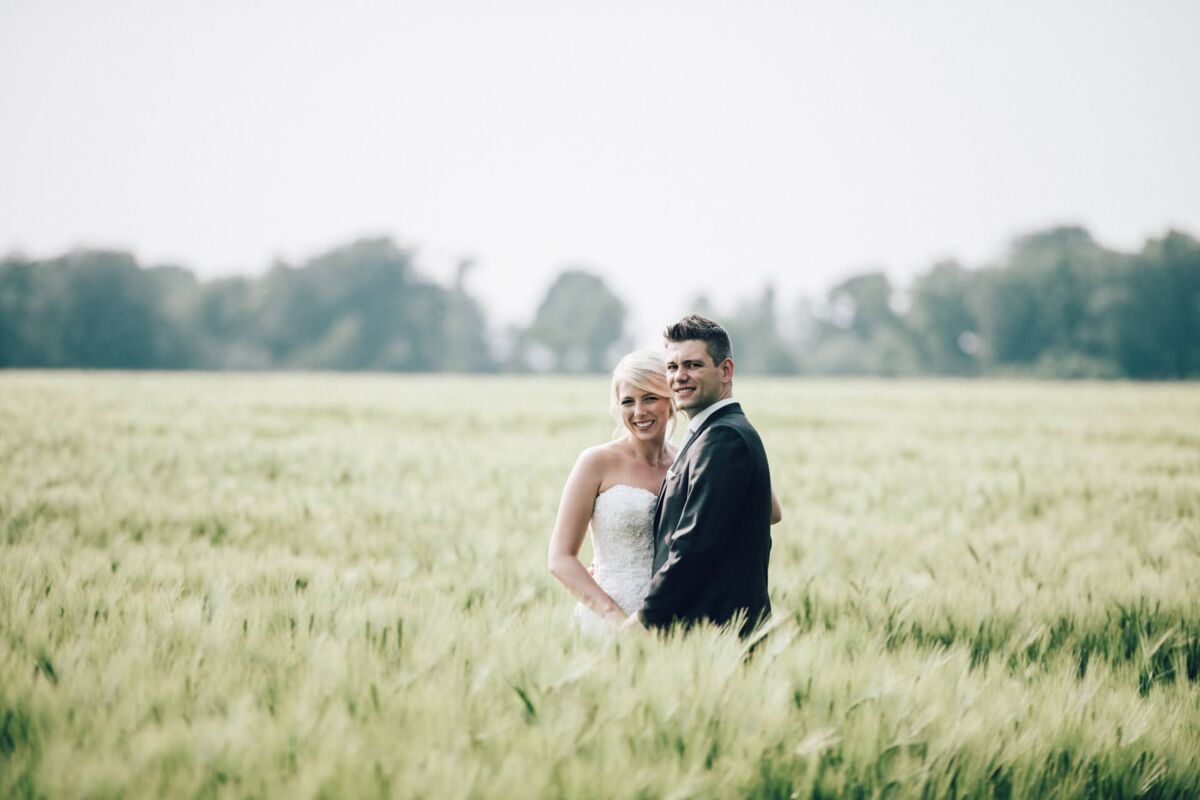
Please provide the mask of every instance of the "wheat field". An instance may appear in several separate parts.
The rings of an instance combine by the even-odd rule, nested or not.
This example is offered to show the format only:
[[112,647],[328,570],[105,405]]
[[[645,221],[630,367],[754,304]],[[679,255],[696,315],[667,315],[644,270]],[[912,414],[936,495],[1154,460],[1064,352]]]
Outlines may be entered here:
[[686,637],[581,637],[570,624],[571,598],[545,571],[546,546],[562,481],[581,448],[610,438],[605,378],[27,373],[0,373],[0,797],[790,798],[795,797],[1190,797],[1200,794],[1200,387],[1189,385],[737,380],[737,395],[765,440],[785,518],[773,531],[772,628],[751,658],[739,640],[708,629]]

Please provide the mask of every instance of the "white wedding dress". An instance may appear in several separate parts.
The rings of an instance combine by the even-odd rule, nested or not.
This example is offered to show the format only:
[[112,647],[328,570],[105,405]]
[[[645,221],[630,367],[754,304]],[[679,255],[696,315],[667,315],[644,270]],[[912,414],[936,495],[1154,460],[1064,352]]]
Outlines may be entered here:
[[[640,609],[649,588],[653,556],[653,519],[657,495],[639,487],[617,484],[596,496],[591,523],[592,542],[596,567],[594,577],[599,586],[617,602],[628,615]],[[588,632],[601,632],[615,629],[587,606],[577,602],[573,615],[581,629]]]

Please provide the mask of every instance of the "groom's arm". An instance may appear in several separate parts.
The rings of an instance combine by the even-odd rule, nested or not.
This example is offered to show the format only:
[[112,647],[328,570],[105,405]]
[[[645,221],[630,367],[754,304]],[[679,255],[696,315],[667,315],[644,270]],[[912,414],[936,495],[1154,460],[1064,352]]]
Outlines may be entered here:
[[677,526],[670,540],[667,560],[654,577],[638,617],[645,627],[664,627],[681,617],[709,576],[715,563],[723,554],[745,501],[754,469],[749,447],[737,431],[727,426],[713,426],[700,435],[705,439],[694,444],[695,459],[690,470],[688,492]]

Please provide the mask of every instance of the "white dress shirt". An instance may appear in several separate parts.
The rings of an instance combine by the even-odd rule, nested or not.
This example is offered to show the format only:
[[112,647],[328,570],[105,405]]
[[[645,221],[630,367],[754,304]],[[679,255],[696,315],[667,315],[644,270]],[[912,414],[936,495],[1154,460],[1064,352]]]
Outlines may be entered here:
[[732,396],[712,404],[695,416],[690,418],[686,428],[682,446],[685,446],[709,417],[714,413],[720,409],[737,402]]

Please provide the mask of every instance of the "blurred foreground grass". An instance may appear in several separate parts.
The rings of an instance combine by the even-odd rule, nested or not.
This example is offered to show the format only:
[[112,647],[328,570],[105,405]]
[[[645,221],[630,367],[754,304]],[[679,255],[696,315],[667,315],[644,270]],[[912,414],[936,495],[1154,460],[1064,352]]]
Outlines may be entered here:
[[707,631],[681,640],[579,638],[570,625],[571,598],[545,573],[545,547],[562,482],[579,450],[610,436],[605,379],[461,378],[383,376],[10,373],[0,375],[0,797],[376,796],[435,797],[1197,796],[1200,779],[1200,387],[1115,384],[738,381],[738,395],[765,438],[786,520],[776,528],[771,577],[777,627],[748,664],[738,642]]

